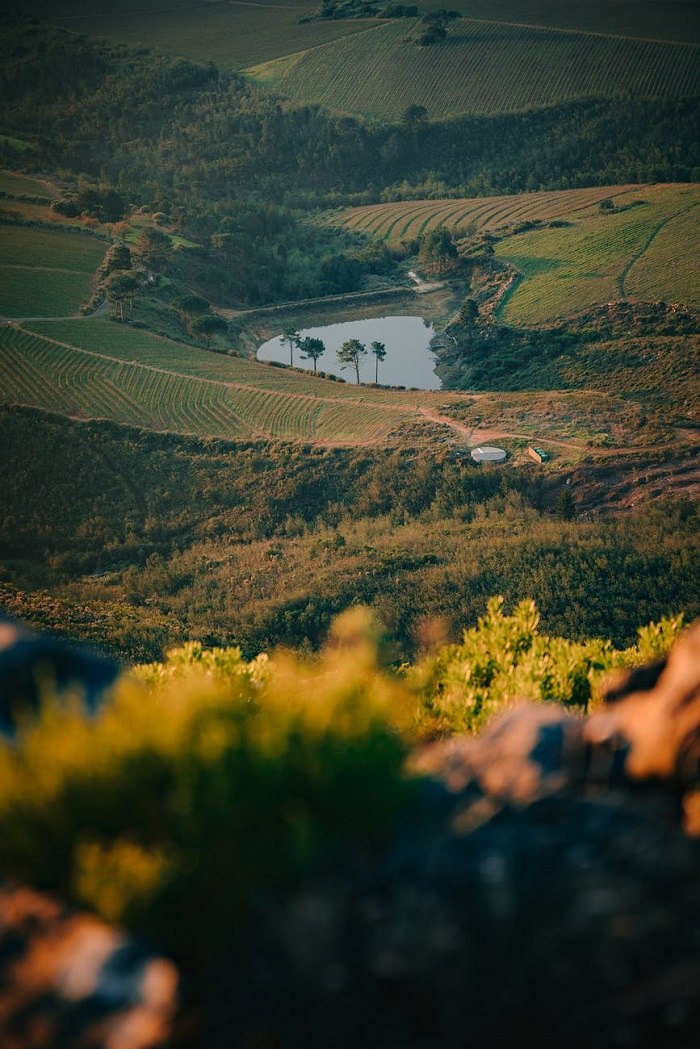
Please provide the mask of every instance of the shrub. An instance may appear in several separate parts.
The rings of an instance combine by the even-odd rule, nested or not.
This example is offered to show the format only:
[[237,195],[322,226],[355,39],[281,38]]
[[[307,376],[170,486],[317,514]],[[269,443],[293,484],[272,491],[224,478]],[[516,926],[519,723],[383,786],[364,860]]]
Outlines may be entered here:
[[400,731],[409,713],[406,689],[378,669],[372,623],[361,609],[338,620],[328,647],[315,663],[302,663],[290,654],[246,662],[238,649],[205,651],[196,642],[169,653],[166,663],[139,667],[122,681],[97,717],[86,719],[77,701],[66,707],[47,699],[36,722],[24,726],[17,744],[0,746],[0,861],[3,870],[35,886],[52,890],[151,937],[176,954],[205,963],[234,940],[237,928],[257,895],[284,891],[315,859],[351,844],[371,849],[381,841],[410,789],[402,771],[406,747]]
[[502,597],[488,601],[486,614],[480,618],[476,628],[465,631],[462,644],[448,646],[419,665],[409,676],[422,692],[421,731],[431,734],[459,731],[473,732],[479,729],[499,710],[520,700],[561,702],[585,712],[593,693],[593,686],[603,671],[616,665],[617,658],[610,642],[596,639],[581,643],[538,634],[539,614],[533,601],[520,601],[512,615],[504,615]]

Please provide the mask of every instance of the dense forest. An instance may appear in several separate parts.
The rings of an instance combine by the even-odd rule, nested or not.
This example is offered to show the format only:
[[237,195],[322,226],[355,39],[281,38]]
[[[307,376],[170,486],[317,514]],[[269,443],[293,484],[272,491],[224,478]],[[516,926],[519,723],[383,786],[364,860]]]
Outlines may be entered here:
[[[392,259],[367,250],[346,232],[323,230],[307,221],[309,210],[398,198],[459,196],[642,181],[688,181],[700,179],[700,108],[696,100],[630,99],[590,100],[514,114],[430,122],[418,107],[410,107],[401,123],[385,126],[333,115],[316,106],[291,104],[253,86],[234,73],[145,50],[124,47],[33,24],[5,24],[0,49],[3,132],[29,141],[31,148],[22,152],[22,164],[71,177],[85,176],[127,205],[143,205],[165,214],[203,245],[198,263],[223,299],[252,303],[305,297],[320,288],[327,292],[355,290],[364,272],[391,271]],[[15,148],[4,139],[2,162],[17,163]]]

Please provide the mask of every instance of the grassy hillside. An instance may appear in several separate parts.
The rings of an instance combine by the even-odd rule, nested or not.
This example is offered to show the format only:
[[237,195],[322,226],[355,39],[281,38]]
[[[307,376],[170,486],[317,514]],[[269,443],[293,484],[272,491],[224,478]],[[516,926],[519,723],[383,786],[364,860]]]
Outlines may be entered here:
[[18,173],[3,170],[0,174],[0,193],[12,196],[23,196],[40,197],[48,202],[54,190],[50,183]]
[[7,326],[0,331],[2,404],[26,404],[81,418],[99,417],[146,428],[217,437],[274,437],[353,443],[383,439],[396,427],[416,418],[416,404],[435,404],[437,394],[390,394],[317,379],[239,359],[204,352],[103,321],[67,321],[32,325],[39,334]]
[[[609,211],[591,207],[570,218],[572,226],[530,231],[502,240],[496,248],[497,255],[515,266],[522,275],[502,307],[501,315],[507,322],[515,324],[537,324],[574,313],[596,303],[627,296],[656,300],[665,299],[700,306],[700,274],[697,267],[698,248],[696,211],[700,201],[700,188],[696,186],[637,187],[614,199],[614,208]],[[668,264],[673,254],[673,266]]]
[[[580,434],[596,425],[598,437],[608,446],[670,440],[676,426],[689,435],[696,430],[700,416],[700,313],[676,304],[605,303],[559,324],[532,328],[518,328],[497,324],[452,327],[457,342],[442,352],[439,371],[447,390],[493,390],[493,404],[485,405],[479,396],[474,408],[486,425],[485,407],[503,429],[516,429],[509,412],[512,396],[520,399],[519,431],[533,425],[532,435],[545,432],[545,420],[557,421],[553,437],[563,437],[568,431],[566,414],[572,402],[562,391],[581,390],[578,413],[571,419]],[[559,391],[538,398],[536,391]],[[580,410],[587,404],[588,421]],[[513,395],[503,391],[529,391]]]
[[0,314],[9,317],[67,315],[74,313],[90,294],[92,275],[104,256],[107,245],[102,241],[88,235],[52,230],[0,224]]
[[[104,422],[79,423],[33,411],[0,411],[0,487],[7,497],[0,502],[0,598],[8,608],[69,635],[87,638],[131,659],[155,658],[164,646],[194,637],[213,643],[241,643],[250,655],[281,641],[317,643],[334,613],[359,602],[371,603],[407,653],[421,646],[420,623],[427,617],[442,616],[440,628],[455,636],[481,613],[488,595],[504,593],[508,605],[529,595],[539,602],[546,627],[575,636],[609,635],[626,644],[639,622],[684,609],[692,616],[700,611],[696,572],[698,519],[688,502],[674,509],[655,500],[647,511],[608,521],[564,521],[556,517],[557,498],[565,488],[561,477],[536,468],[484,470],[435,450],[412,453],[383,447],[322,449],[261,442],[218,442],[124,429]],[[583,488],[576,473],[569,488],[577,511]]]
[[414,239],[437,226],[444,226],[456,236],[463,235],[470,229],[492,231],[530,221],[546,221],[566,218],[594,205],[606,197],[615,197],[630,190],[630,186],[604,186],[595,188],[461,199],[400,201],[345,209],[331,215],[325,220],[331,225],[337,225],[396,244]]
[[700,48],[686,43],[668,43],[464,19],[455,22],[445,43],[422,48],[406,35],[419,26],[404,18],[322,47],[301,52],[294,62],[284,59],[255,66],[247,71],[255,79],[274,86],[292,98],[318,102],[333,110],[364,114],[384,119],[398,119],[410,104],[424,105],[430,118],[443,118],[460,113],[489,113],[510,112],[582,98],[607,98],[630,93],[639,97],[688,97],[700,92]]

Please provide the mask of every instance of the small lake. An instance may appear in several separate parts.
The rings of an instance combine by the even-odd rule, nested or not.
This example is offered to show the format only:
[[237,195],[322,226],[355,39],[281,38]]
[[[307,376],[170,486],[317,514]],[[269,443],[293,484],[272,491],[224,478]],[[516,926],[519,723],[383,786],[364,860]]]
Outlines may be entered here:
[[[355,383],[355,366],[342,368],[335,353],[348,339],[357,339],[366,346],[368,353],[360,361],[360,382],[374,383],[376,359],[371,351],[371,343],[377,340],[385,345],[386,357],[379,363],[379,384],[436,390],[441,388],[441,380],[433,370],[438,360],[430,350],[430,341],[436,332],[430,323],[416,316],[390,316],[379,318],[350,321],[299,330],[301,338],[311,337],[322,339],[326,348],[317,365],[318,370],[344,378],[349,383]],[[263,361],[275,361],[290,364],[289,345],[282,345],[280,336],[263,343],[257,351],[257,359]],[[294,349],[294,366],[313,371],[313,361],[302,359],[299,350]]]

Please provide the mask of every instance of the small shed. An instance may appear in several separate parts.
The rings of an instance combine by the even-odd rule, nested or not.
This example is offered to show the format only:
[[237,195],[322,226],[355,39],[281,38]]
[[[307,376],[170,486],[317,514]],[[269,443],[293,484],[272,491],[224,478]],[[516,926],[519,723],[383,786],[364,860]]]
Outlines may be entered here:
[[549,460],[550,456],[545,450],[531,446],[528,446],[527,453],[531,459],[540,464]]
[[502,448],[491,446],[478,446],[471,450],[471,458],[478,463],[488,462],[497,463],[502,462],[506,459],[507,455],[506,451]]

